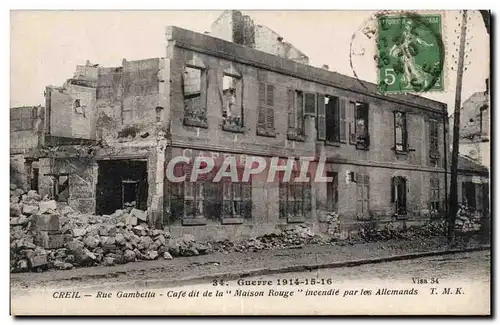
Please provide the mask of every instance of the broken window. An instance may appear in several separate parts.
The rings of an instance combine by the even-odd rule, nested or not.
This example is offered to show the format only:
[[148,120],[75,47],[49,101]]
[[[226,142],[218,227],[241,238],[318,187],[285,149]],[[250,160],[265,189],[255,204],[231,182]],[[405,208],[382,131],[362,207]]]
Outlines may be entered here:
[[[299,176],[299,172],[293,172],[289,182],[284,182],[283,177],[284,173],[282,171],[281,174],[279,186],[279,200],[280,218],[289,220],[289,222],[295,220],[301,221],[310,215],[311,207],[311,186],[310,182],[295,182],[294,179]],[[309,173],[307,177],[310,177]]]
[[[111,214],[118,209],[122,209],[127,206],[132,206],[141,210],[147,210],[148,186],[148,179],[147,160],[119,159],[121,160],[106,160],[98,161],[98,179],[96,187],[96,214],[100,215]],[[70,180],[81,181],[78,176]]]
[[204,182],[195,182],[187,181],[184,185],[184,217],[195,217],[204,216]]
[[216,174],[215,170],[208,174],[198,175],[197,182],[191,182],[190,178],[192,170],[192,165],[186,164],[176,164],[174,171],[174,175],[178,177],[186,175],[185,181],[177,183],[170,183],[170,209],[172,219],[204,219],[219,220],[223,218],[251,218],[252,200],[252,188],[251,181],[247,182],[231,182],[231,178],[224,178],[219,182],[214,182],[212,177]]
[[318,140],[324,140],[335,143],[346,141],[346,100],[342,98],[331,96],[318,95],[318,105],[317,122]]
[[274,96],[275,92],[275,85],[267,83],[267,77],[266,73],[259,72],[259,80],[266,80],[266,82],[258,82],[258,106],[257,131],[257,135],[272,137],[275,137],[276,135],[274,124],[274,106],[275,100]]
[[241,78],[225,74],[223,77],[222,98],[223,111],[222,112],[224,124],[224,129],[231,131],[239,131],[243,126],[242,99],[242,82]]
[[332,179],[332,181],[328,182],[327,185],[327,207],[328,211],[337,212],[338,212],[338,173],[336,172],[327,172],[327,177]]
[[472,182],[462,182],[462,201],[465,206],[475,209],[476,207],[476,186],[477,185]]
[[395,214],[397,218],[404,218],[407,214],[407,178],[400,176],[392,177],[391,194],[391,201],[395,206]]
[[357,209],[356,207],[357,215],[359,220],[365,220],[370,217],[369,208],[369,176],[361,174],[355,174],[356,184],[356,188],[357,192],[356,195]]
[[289,89],[288,92],[288,130],[287,134],[289,140],[304,141],[304,94],[302,91]]
[[434,210],[439,211],[440,209],[440,191],[439,187],[440,187],[439,177],[433,175],[430,179],[430,201],[431,209]]
[[394,138],[395,144],[394,148],[396,152],[408,152],[408,137],[407,126],[406,113],[397,111],[398,112],[394,112]]
[[439,157],[439,146],[438,142],[439,140],[438,121],[436,120],[430,120],[429,123],[429,153],[430,157],[435,159]]
[[73,108],[76,113],[84,115],[82,116],[85,117],[86,117],[85,112],[85,106],[82,102],[81,99],[75,99],[73,103]]
[[43,175],[50,176],[52,182],[52,186],[50,196],[55,200],[59,202],[67,202],[69,197],[69,173],[61,173],[57,174],[49,173]]
[[354,115],[355,119],[354,126],[354,130],[350,129],[350,143],[355,144],[358,149],[367,149],[369,146],[369,130],[368,125],[369,117],[369,105],[365,103],[358,102],[354,102]]
[[185,117],[184,122],[186,125],[202,127],[208,127],[207,121],[206,104],[206,72],[200,68],[186,66],[182,77]]
[[233,182],[229,177],[221,182],[223,195],[222,199],[223,201],[222,208],[223,217],[236,218],[251,218],[252,196],[252,188],[251,181],[247,182]]

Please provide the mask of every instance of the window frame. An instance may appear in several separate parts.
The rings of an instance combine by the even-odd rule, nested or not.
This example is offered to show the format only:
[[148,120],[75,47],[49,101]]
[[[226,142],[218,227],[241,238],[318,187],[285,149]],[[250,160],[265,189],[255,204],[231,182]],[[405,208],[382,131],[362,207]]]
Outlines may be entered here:
[[[356,208],[357,220],[361,221],[365,221],[370,219],[370,176],[367,174],[356,173]],[[361,211],[357,208],[361,205]]]
[[[272,137],[276,137],[275,124],[275,106],[276,100],[275,96],[276,92],[276,85],[268,82],[267,79],[267,74],[266,76],[266,81],[258,81],[257,116],[257,129],[256,134],[259,136]],[[269,95],[270,89],[272,89],[272,96]],[[262,94],[261,87],[263,87],[264,91]],[[260,95],[263,94],[263,97]],[[260,118],[263,117],[263,120]]]
[[[247,182],[238,181],[233,183],[230,178],[223,178],[219,183],[221,186],[221,207],[222,205],[221,214],[222,220],[227,219],[252,219],[252,187],[251,176]],[[231,205],[231,213],[227,213],[226,207],[228,200]],[[249,191],[250,196],[245,195],[245,191]],[[242,174],[242,170],[238,170],[239,174]],[[235,203],[237,203],[238,208],[235,208]],[[240,195],[235,195],[236,192]]]
[[[394,145],[393,150],[397,153],[409,153],[408,134],[407,113],[403,111],[394,111],[393,114],[394,120],[393,124],[394,130]],[[401,113],[402,125],[402,129],[401,133],[402,141],[401,143],[398,143],[397,138],[397,115]],[[401,149],[398,148],[399,144],[401,147]]]
[[[227,72],[223,72],[222,76],[221,93],[222,113],[223,123],[222,130],[229,131],[239,133],[244,133],[244,120],[243,97],[243,77],[239,75],[233,73]],[[233,117],[227,115],[228,110],[227,103],[228,105],[227,99],[224,93],[224,77],[229,77],[237,83],[234,89],[235,95],[235,110],[240,114]]]
[[[191,126],[204,128],[208,128],[208,111],[207,106],[208,76],[208,69],[204,67],[196,65],[186,63],[184,66],[183,71],[181,75],[181,88],[183,100],[182,99],[184,113],[183,124],[186,126]],[[187,69],[192,69],[200,71],[200,108],[195,107],[191,109],[188,109],[188,105],[186,105],[186,99],[195,98],[193,97],[186,98],[185,89],[185,75]]]
[[[342,143],[347,143],[347,99],[339,96],[325,94],[321,96],[325,99],[321,101],[324,105],[324,112],[325,136],[322,140],[319,136],[317,140],[325,141],[325,144],[328,145],[338,146]],[[330,105],[330,100],[334,101],[337,103],[332,106],[332,110],[327,110],[327,105]],[[330,129],[328,123],[334,121]],[[328,103],[326,102],[328,97]],[[320,103],[319,99],[317,102]],[[328,130],[333,130],[329,132]]]
[[[354,144],[356,147],[356,149],[363,150],[369,150],[370,144],[369,119],[369,113],[370,111],[368,103],[356,101],[350,101],[353,105],[353,122],[354,126],[352,131],[351,124],[349,124],[350,129],[349,132],[350,139],[349,137],[350,144]],[[361,136],[358,126],[358,120],[364,120],[364,124],[365,132]],[[357,117],[361,115],[364,117]],[[360,111],[363,112],[360,115]]]
[[438,176],[433,175],[430,179],[430,206],[431,210],[440,211],[441,207],[440,192],[440,180]]
[[329,171],[325,173],[327,177],[332,177],[332,181],[326,183],[327,189],[327,210],[331,212],[335,212],[338,213],[339,198],[338,194],[339,182],[339,173],[334,171]]
[[[279,220],[286,220],[287,223],[301,223],[310,217],[312,208],[312,193],[311,180],[308,182],[294,182],[294,179],[299,176],[300,171],[293,171],[289,182],[283,182],[282,179],[284,172],[279,173],[280,180],[279,181]],[[295,214],[300,202],[301,214]],[[300,189],[301,196],[297,197],[297,189]],[[307,177],[311,178],[310,172]],[[290,211],[290,207],[293,207],[292,212]]]
[[[305,139],[305,92],[301,90],[289,88],[288,91],[288,118],[287,139],[290,140],[303,142]],[[302,105],[299,105],[299,97],[301,97]]]
[[[429,157],[432,159],[438,159],[440,158],[439,149],[439,121],[436,119],[430,119],[429,122]],[[435,128],[435,130],[432,129]]]

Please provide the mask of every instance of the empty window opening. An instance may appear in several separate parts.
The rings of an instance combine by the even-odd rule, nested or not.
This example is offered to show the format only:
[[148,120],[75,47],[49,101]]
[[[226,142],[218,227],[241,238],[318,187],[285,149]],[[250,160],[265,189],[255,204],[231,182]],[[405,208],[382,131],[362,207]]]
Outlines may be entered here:
[[186,67],[184,73],[183,82],[183,86],[184,102],[186,110],[191,111],[198,110],[202,108],[201,95],[201,81],[202,71],[203,70],[189,67]]
[[241,105],[242,96],[241,79],[237,77],[228,75],[224,75],[222,83],[223,83],[222,105],[223,105],[222,113],[224,121],[224,125],[238,126],[241,127],[242,125],[242,103]]
[[462,200],[464,205],[470,208],[476,209],[476,184],[472,182],[463,182],[462,185]]
[[407,180],[405,177],[397,176],[392,178],[392,193],[391,197],[393,202],[395,206],[395,212],[396,216],[407,216]]
[[107,214],[111,214],[118,209],[121,209],[128,206],[132,206],[142,210],[147,210],[148,184],[147,162],[142,160],[104,160],[98,162],[98,181],[96,189],[96,214],[100,215]]
[[351,130],[351,135],[352,139],[351,143],[355,144],[357,148],[364,149],[369,148],[369,134],[368,123],[369,119],[368,116],[369,109],[368,111],[369,106],[368,104],[359,102],[355,102],[355,110],[354,114],[355,118],[354,130]]
[[59,202],[68,202],[69,196],[69,173],[49,173],[43,175],[50,176],[52,182],[52,186],[50,190],[50,197]]
[[345,100],[338,97],[330,96],[325,96],[325,101],[326,137],[325,141],[332,142],[345,142],[346,138],[346,109]]
[[394,112],[394,134],[395,146],[395,150],[401,152],[408,152],[408,137],[407,126],[406,113],[402,112]]

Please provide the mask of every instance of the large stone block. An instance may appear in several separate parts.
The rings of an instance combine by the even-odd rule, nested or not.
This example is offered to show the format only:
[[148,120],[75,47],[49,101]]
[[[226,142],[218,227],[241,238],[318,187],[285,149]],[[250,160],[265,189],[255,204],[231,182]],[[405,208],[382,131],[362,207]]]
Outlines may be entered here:
[[41,214],[48,213],[50,214],[57,211],[57,205],[55,200],[52,200],[48,201],[43,201],[39,202],[40,215]]
[[41,215],[34,215],[32,221],[32,226],[34,231],[60,231],[60,219],[58,215],[48,214],[43,214]]

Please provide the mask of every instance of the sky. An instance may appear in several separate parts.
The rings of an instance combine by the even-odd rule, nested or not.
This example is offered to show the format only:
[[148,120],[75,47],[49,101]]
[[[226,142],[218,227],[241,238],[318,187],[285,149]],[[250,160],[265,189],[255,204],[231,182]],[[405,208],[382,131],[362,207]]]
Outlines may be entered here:
[[[46,85],[62,85],[65,80],[73,76],[76,66],[87,61],[105,66],[120,66],[123,59],[132,60],[166,56],[165,26],[172,25],[204,33],[223,11],[11,11],[10,107],[44,104],[43,93]],[[366,11],[242,11],[252,17],[256,23],[266,25],[309,56],[311,65],[320,67],[326,63],[331,70],[353,77],[353,68],[360,79],[377,82],[376,66],[372,56],[376,53],[375,40],[366,38],[360,31],[362,27],[373,22],[371,18],[374,12]],[[469,11],[466,68],[464,75],[462,102],[475,92],[485,91],[485,80],[489,75],[489,39],[479,11]],[[445,92],[424,94],[429,98],[447,103],[449,112],[453,111],[456,82],[456,72],[453,55],[458,53],[457,43],[459,15],[459,11],[446,11],[444,15],[445,71]],[[364,55],[354,55],[350,61],[351,44],[354,53]]]

